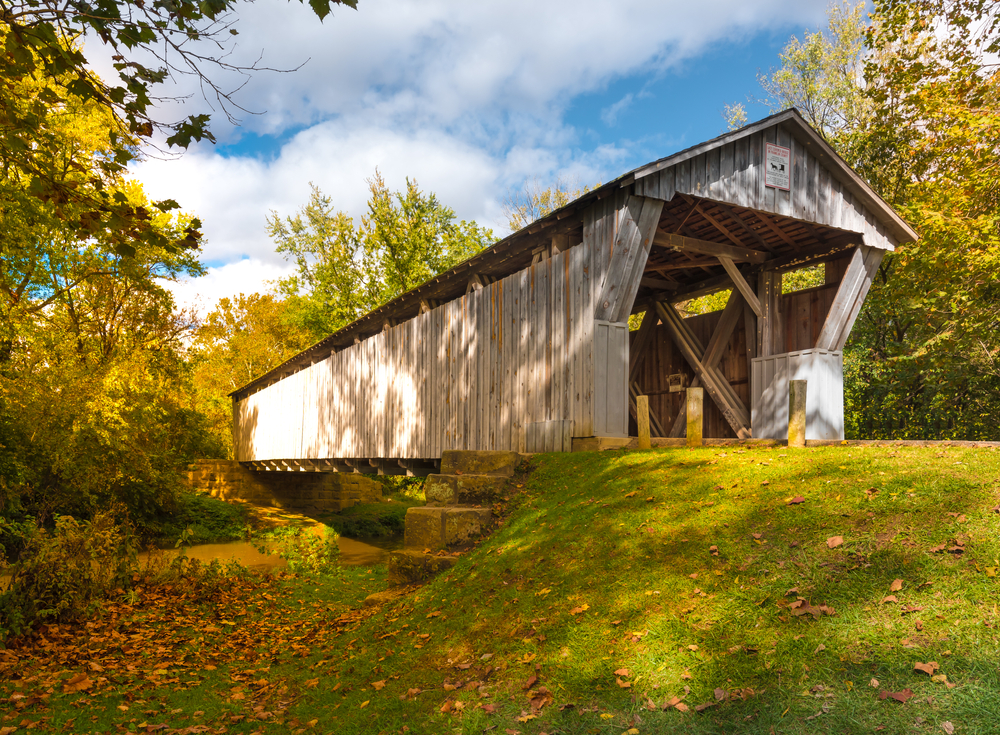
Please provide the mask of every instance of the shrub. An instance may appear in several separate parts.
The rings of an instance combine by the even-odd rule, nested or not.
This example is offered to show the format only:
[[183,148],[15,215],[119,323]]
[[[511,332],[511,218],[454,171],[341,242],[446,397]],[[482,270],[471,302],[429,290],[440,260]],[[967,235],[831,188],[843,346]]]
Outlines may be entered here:
[[277,554],[286,560],[290,571],[297,573],[309,573],[316,574],[337,572],[338,568],[336,563],[339,555],[338,534],[334,529],[327,526],[319,526],[308,528],[286,526],[278,528],[258,536],[253,545],[262,553]]
[[0,597],[0,636],[18,634],[33,624],[47,620],[68,620],[86,613],[96,603],[106,598],[111,591],[129,586],[137,567],[137,547],[130,527],[117,524],[112,510],[96,513],[91,521],[79,521],[69,516],[56,516],[54,529],[35,528],[24,537],[24,547],[17,562],[9,567],[11,575],[7,588]]

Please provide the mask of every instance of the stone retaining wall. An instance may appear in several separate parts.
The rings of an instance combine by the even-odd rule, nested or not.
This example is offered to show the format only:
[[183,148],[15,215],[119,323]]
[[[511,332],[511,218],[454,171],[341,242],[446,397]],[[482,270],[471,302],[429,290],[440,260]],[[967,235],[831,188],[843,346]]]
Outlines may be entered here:
[[382,500],[382,484],[360,474],[296,472],[258,472],[250,470],[233,460],[197,460],[197,461],[189,467],[188,484],[191,489],[210,493],[214,497],[228,501],[242,501],[254,504],[284,508],[327,510],[337,512],[359,503],[378,502]]

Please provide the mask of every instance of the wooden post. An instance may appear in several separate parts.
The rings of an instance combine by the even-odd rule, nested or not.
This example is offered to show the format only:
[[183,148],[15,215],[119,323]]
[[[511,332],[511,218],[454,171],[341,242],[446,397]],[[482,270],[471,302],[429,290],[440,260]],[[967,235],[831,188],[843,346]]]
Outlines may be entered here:
[[699,387],[687,388],[686,397],[687,447],[699,447],[703,445],[703,388]]
[[649,407],[648,396],[644,395],[636,396],[636,410],[638,430],[638,449],[651,449],[650,432]]
[[788,447],[805,447],[806,425],[806,410],[807,380],[789,380]]

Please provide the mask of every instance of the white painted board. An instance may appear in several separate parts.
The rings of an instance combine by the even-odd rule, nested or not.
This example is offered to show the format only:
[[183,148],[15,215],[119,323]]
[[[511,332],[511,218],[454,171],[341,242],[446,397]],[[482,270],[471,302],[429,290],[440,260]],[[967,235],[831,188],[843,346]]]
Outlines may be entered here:
[[751,401],[752,409],[752,434],[754,438],[776,439],[787,440],[789,380],[808,380],[806,412],[806,440],[844,440],[843,381],[843,357],[841,351],[813,349],[756,358],[752,361]]

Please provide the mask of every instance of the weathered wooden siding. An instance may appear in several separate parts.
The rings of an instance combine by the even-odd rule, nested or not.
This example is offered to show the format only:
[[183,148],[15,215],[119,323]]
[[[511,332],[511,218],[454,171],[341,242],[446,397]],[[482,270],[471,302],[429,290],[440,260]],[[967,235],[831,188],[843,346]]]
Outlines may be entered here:
[[[596,287],[592,274],[606,268],[607,255],[587,240],[582,244],[355,344],[236,402],[236,455],[240,461],[259,460],[335,458],[436,458],[446,449],[523,450],[526,423],[572,420],[576,436],[593,434],[593,294]],[[591,221],[613,244],[614,209]]]
[[[809,221],[863,234],[866,245],[891,251],[897,242],[874,213],[867,208],[784,126],[774,126],[709,150],[637,179],[634,186],[636,195],[670,200],[678,192],[788,217]],[[790,148],[792,158],[791,191],[787,192],[765,186],[764,165],[767,142]]]

